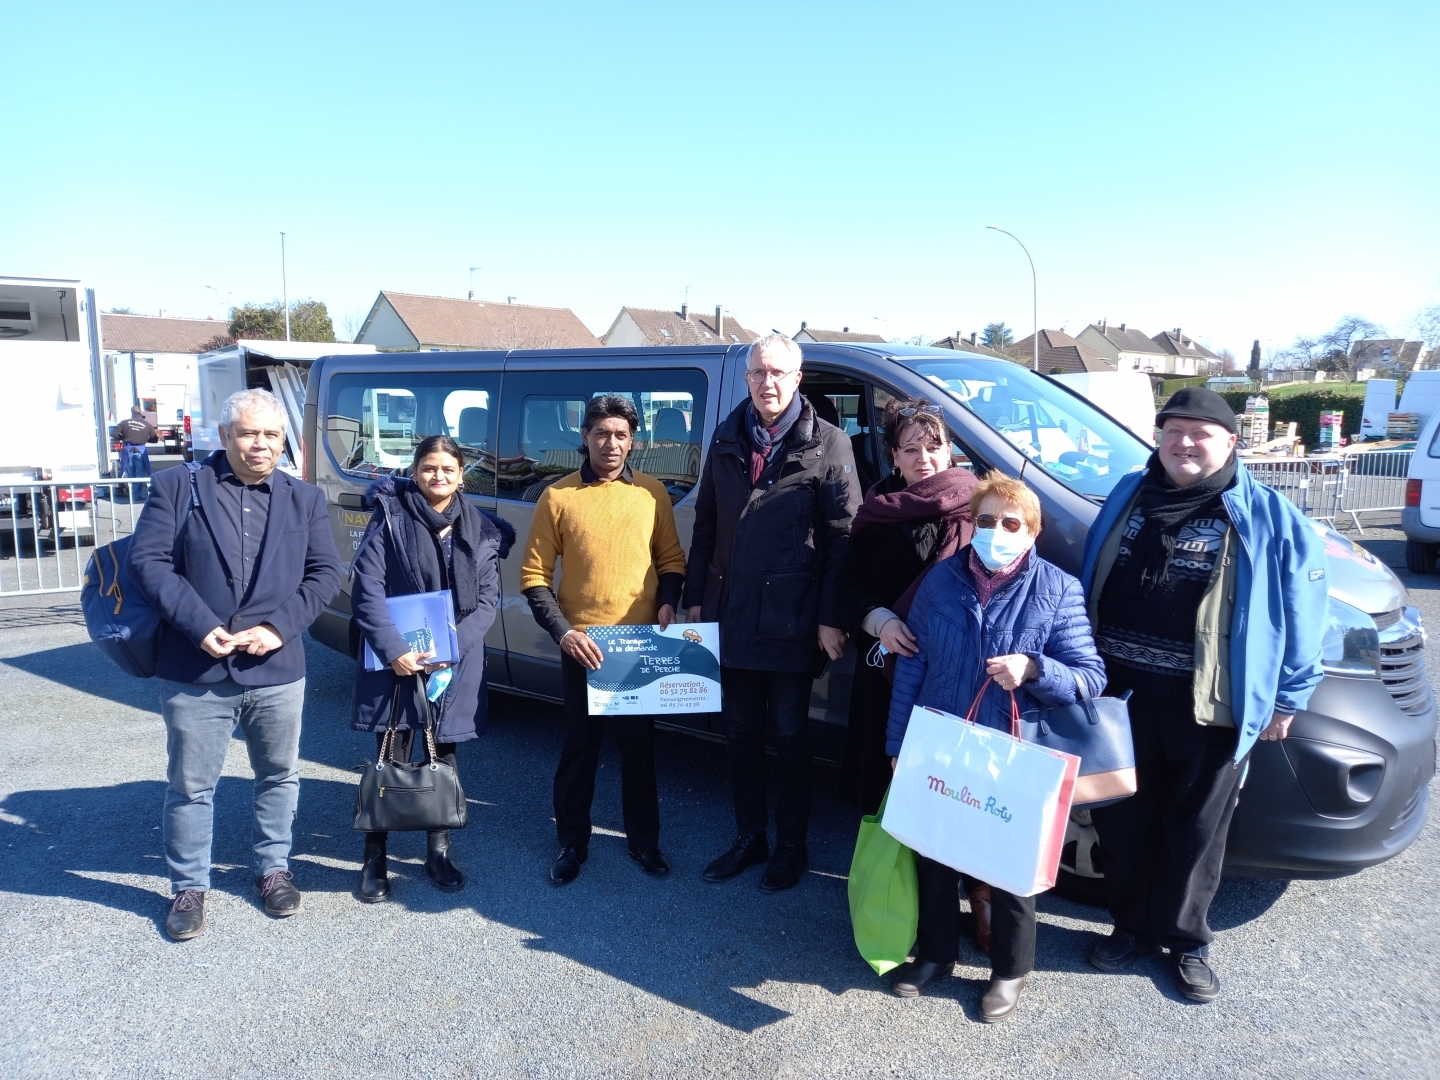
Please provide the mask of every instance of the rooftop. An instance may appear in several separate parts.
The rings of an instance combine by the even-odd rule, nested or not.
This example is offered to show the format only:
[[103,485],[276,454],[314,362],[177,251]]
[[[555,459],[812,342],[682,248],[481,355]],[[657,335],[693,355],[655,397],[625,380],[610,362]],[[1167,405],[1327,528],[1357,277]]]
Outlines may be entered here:
[[[1110,361],[1096,350],[1080,342],[1062,331],[1043,329],[1038,332],[1039,344],[1038,355],[1040,372],[1053,373],[1058,368],[1061,373],[1092,372],[1109,372],[1117,370]],[[1011,355],[1022,360],[1034,356],[1036,335],[1030,335],[1010,348]]]
[[100,313],[102,349],[114,352],[179,353],[198,354],[212,347],[217,336],[229,337],[229,324],[219,320],[147,316],[115,313]]
[[490,302],[387,291],[382,291],[356,340],[363,341],[365,332],[382,301],[388,303],[420,345],[483,349],[530,349],[598,347],[600,343],[571,310],[566,308]]

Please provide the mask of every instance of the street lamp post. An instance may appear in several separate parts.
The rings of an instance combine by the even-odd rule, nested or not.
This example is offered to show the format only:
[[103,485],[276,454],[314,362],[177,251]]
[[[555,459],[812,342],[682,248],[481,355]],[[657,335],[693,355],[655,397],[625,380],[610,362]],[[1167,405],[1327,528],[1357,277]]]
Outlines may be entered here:
[[280,231],[282,255],[282,303],[284,314],[286,337],[287,342],[291,340],[290,314],[288,304],[288,285],[286,276],[285,255],[285,231]]
[[1033,370],[1038,372],[1039,368],[1038,359],[1038,284],[1033,259],[1024,244],[1013,233],[994,225],[988,225],[987,229],[998,231],[1010,236],[1019,244],[1026,255],[1032,271],[1032,332],[1033,354]]
[[223,295],[225,299],[225,307],[224,309],[226,318],[229,318],[232,310],[231,299],[232,293],[230,289],[223,290],[213,285],[206,284],[204,288],[217,293],[217,298]]
[[884,319],[881,317],[875,316],[877,317],[872,317],[872,321],[880,321],[884,330],[884,335],[887,341],[889,340],[888,327],[888,320]]

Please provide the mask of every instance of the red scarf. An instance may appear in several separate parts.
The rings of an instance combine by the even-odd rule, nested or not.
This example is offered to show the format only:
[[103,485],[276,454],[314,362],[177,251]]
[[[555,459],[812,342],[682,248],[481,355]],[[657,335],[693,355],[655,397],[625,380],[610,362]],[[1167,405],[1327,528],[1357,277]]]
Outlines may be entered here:
[[941,529],[935,548],[926,566],[891,608],[903,620],[907,615],[920,585],[930,568],[953,555],[969,542],[973,529],[970,516],[970,498],[979,481],[968,470],[952,467],[897,491],[880,494],[878,484],[868,492],[853,521],[852,532],[879,525],[939,518]]

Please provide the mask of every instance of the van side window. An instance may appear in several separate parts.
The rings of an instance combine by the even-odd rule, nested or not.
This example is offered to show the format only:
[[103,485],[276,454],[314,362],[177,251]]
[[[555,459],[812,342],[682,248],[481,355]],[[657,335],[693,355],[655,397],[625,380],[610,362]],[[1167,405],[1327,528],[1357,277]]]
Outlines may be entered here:
[[701,369],[641,370],[510,372],[505,375],[505,395],[501,418],[498,494],[502,498],[535,503],[547,486],[580,468],[584,453],[581,427],[585,410],[595,396],[618,393],[634,403],[640,422],[628,460],[630,467],[662,482],[676,503],[698,483],[708,379]]
[[459,442],[465,455],[464,491],[471,494],[494,495],[496,466],[494,440],[500,380],[499,372],[411,372],[398,365],[396,370],[359,374],[337,374],[329,382],[322,420],[323,441],[336,466],[346,474],[361,478],[408,472],[416,445],[430,435],[447,435]]

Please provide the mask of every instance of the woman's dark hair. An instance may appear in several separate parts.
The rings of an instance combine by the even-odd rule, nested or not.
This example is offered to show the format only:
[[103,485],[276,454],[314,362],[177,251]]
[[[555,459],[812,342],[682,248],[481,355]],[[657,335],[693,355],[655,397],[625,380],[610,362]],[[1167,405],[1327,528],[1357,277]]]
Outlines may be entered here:
[[913,425],[918,425],[943,446],[949,439],[943,415],[939,408],[927,399],[923,398],[895,398],[886,404],[881,421],[882,434],[885,447],[892,452],[898,449],[905,429]]
[[639,417],[634,404],[630,398],[619,394],[605,394],[592,399],[586,409],[582,424],[582,431],[587,432],[599,421],[612,418],[624,419],[628,424],[632,437],[639,427]]
[[434,453],[445,453],[455,458],[461,470],[465,469],[465,459],[462,449],[454,439],[445,435],[433,435],[423,439],[415,448],[410,472],[413,475],[424,458]]

